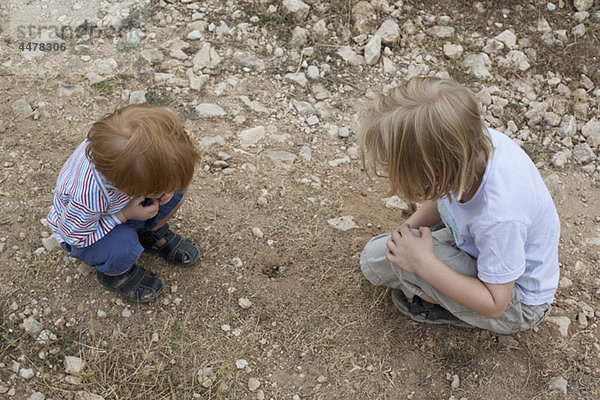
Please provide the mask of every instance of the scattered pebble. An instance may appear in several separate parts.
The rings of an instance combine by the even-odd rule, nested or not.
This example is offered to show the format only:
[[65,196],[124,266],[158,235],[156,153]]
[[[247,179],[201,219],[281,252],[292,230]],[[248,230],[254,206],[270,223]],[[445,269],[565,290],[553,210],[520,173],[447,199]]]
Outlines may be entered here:
[[260,385],[260,381],[258,379],[251,377],[253,378],[249,378],[248,383],[248,389],[253,392],[257,390],[258,389]]
[[238,299],[238,305],[243,309],[248,309],[252,306],[252,302],[247,298],[243,297]]

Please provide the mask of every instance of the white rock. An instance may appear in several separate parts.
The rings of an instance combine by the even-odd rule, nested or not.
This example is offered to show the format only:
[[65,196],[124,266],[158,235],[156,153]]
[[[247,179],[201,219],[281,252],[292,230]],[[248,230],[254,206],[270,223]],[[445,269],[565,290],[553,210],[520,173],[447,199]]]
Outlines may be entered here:
[[358,1],[353,7],[351,11],[352,17],[354,24],[354,28],[361,34],[366,34],[370,33],[376,20],[376,16],[374,8],[368,1]]
[[581,143],[574,146],[573,151],[573,155],[576,161],[580,164],[587,164],[595,159],[595,153],[587,143]]
[[385,204],[386,207],[392,209],[398,209],[404,211],[408,211],[409,209],[409,205],[398,197],[399,196],[395,195],[388,198],[384,198],[382,199]]
[[565,379],[561,376],[556,376],[558,377],[551,378],[548,384],[548,386],[549,390],[554,391],[558,391],[565,395],[567,394],[567,390],[568,384],[567,380]]
[[564,167],[567,163],[571,153],[569,150],[563,150],[557,152],[552,156],[550,161],[552,165],[556,166],[556,167],[560,168]]
[[193,40],[191,41],[198,40],[199,40],[203,38],[203,35],[201,31],[197,30],[193,30],[185,37],[189,40]]
[[243,297],[238,299],[238,305],[243,309],[248,309],[252,306],[252,302],[247,298]]
[[37,337],[42,330],[43,330],[43,325],[32,316],[31,315],[29,316],[23,320],[23,329],[33,337]]
[[551,33],[552,31],[552,29],[546,19],[542,18],[539,18],[537,24],[537,31],[543,33]]
[[521,71],[525,71],[530,68],[528,57],[521,51],[517,50],[512,50],[508,53],[506,58],[511,65]]
[[336,167],[342,164],[348,164],[351,162],[350,157],[346,156],[345,157],[329,161],[328,164],[332,167]]
[[229,332],[231,329],[230,325],[226,324],[223,324],[221,327],[221,329],[225,332]]
[[42,330],[37,339],[36,338],[36,343],[41,344],[46,346],[57,341],[57,337],[55,334],[48,330]]
[[455,30],[452,26],[435,26],[428,30],[428,34],[429,33],[440,38],[448,38],[452,36],[454,34]]
[[562,288],[568,288],[572,286],[573,284],[572,280],[566,277],[561,277],[559,280],[559,287]]
[[325,19],[321,19],[314,24],[312,29],[315,34],[320,37],[328,37],[329,35],[329,31],[327,27],[327,22]]
[[37,392],[32,393],[30,397],[26,400],[45,400],[46,398],[44,394],[36,391]]
[[369,65],[373,65],[377,63],[380,57],[381,53],[381,37],[376,34],[371,39],[367,44],[364,49],[364,56],[365,62]]
[[574,4],[575,8],[579,11],[588,11],[594,4],[594,0],[574,0]]
[[571,323],[571,321],[568,317],[562,316],[550,316],[546,318],[548,322],[550,322],[556,325],[561,335],[564,337],[568,336],[568,329]]
[[262,232],[260,228],[257,227],[253,227],[251,230],[252,235],[256,238],[262,238],[264,237],[264,233]]
[[589,18],[589,13],[586,11],[581,11],[573,14],[573,19],[579,23],[583,23],[585,20]]
[[445,43],[443,47],[443,49],[445,56],[449,58],[453,58],[460,57],[464,51],[463,47],[459,44]]
[[390,58],[386,57],[382,57],[383,61],[383,70],[384,74],[388,75],[392,75],[396,73],[397,69],[393,62]]
[[355,66],[362,65],[365,63],[364,57],[360,56],[361,55],[356,54],[352,48],[348,46],[343,46],[338,49],[337,54],[342,57],[342,59],[350,64]]
[[505,47],[504,43],[501,42],[495,39],[487,39],[486,44],[483,49],[484,52],[490,54],[497,54],[501,52],[504,48]]
[[300,72],[296,73],[289,73],[285,75],[285,78],[298,84],[303,87],[307,86],[308,81],[304,73],[305,72]]
[[451,388],[454,389],[458,389],[460,385],[460,379],[458,375],[454,374],[451,379]]
[[469,69],[470,73],[479,78],[487,78],[491,77],[489,70],[491,66],[491,61],[488,55],[484,53],[480,53],[476,54],[471,54],[465,57],[462,65]]
[[17,100],[13,103],[11,107],[14,112],[21,117],[25,118],[30,116],[33,112],[33,110],[25,98],[20,98],[22,99]]
[[212,48],[211,44],[207,42],[203,42],[201,47],[194,57],[193,62],[193,71],[196,72],[206,69],[214,69],[220,64],[222,59],[216,51]]
[[141,40],[146,37],[146,34],[142,31],[137,28],[127,32],[126,37],[126,42],[132,44],[136,44],[140,43]]
[[106,78],[94,72],[90,72],[85,75],[85,78],[89,81],[90,85],[106,80]]
[[495,39],[505,44],[505,45],[511,49],[515,47],[517,41],[517,37],[516,36],[513,32],[509,30],[505,30],[494,38]]
[[97,313],[98,318],[104,318],[108,315],[107,314],[104,310],[99,309],[98,308]]
[[244,359],[239,359],[235,362],[237,370],[238,369],[245,369],[248,365],[248,361]]
[[355,223],[352,216],[340,216],[342,217],[332,218],[328,220],[328,224],[333,227],[333,228],[344,232],[353,229],[358,228],[358,227]]
[[27,380],[28,380],[34,377],[35,375],[32,369],[27,369],[23,368],[19,370],[19,376],[24,379]]
[[291,46],[298,47],[303,47],[307,42],[309,37],[309,33],[307,29],[297,26],[293,29],[292,34],[292,36],[289,42]]
[[49,236],[46,238],[42,239],[42,243],[45,249],[49,252],[50,252],[61,247],[59,243],[56,240],[54,236]]
[[572,115],[566,114],[568,115],[564,115],[560,125],[558,131],[564,139],[566,137],[572,137],[576,135],[577,129],[577,123],[576,118]]
[[192,68],[191,68],[186,71],[186,76],[188,79],[190,88],[194,90],[200,90],[209,79],[209,75],[200,73],[200,75],[199,76],[195,74]]
[[135,91],[131,92],[129,99],[130,104],[139,104],[146,103],[146,98],[147,90],[137,90],[139,91]]
[[596,133],[600,132],[600,121],[597,121],[594,117],[593,119],[589,121],[582,127],[581,132],[583,136],[587,138],[595,133]]
[[584,24],[579,24],[575,26],[574,26],[571,31],[574,36],[577,37],[582,37],[584,36],[586,32],[586,28]]
[[80,391],[75,394],[73,400],[106,400],[101,396],[93,393],[82,391]]
[[308,102],[304,101],[298,101],[294,99],[293,98],[292,103],[292,104],[298,113],[302,115],[309,115],[314,113],[315,111],[313,105]]
[[271,110],[259,102],[250,100],[247,96],[239,96],[239,98],[244,104],[245,105],[253,111],[256,112],[266,114],[270,114]]
[[80,375],[85,366],[85,362],[81,358],[72,356],[66,356],[64,360],[65,371],[67,374],[76,375],[76,376]]
[[228,115],[220,106],[216,104],[206,103],[201,103],[194,108],[197,114],[204,117],[218,117]]
[[169,56],[178,60],[184,61],[188,59],[189,58],[188,56],[183,50],[179,49],[174,49],[176,50],[172,50],[169,52]]
[[400,30],[396,22],[392,19],[386,19],[376,32],[375,35],[381,37],[381,41],[386,44],[393,44],[397,42],[400,38]]
[[284,163],[289,163],[289,164],[293,163],[296,159],[296,155],[288,151],[285,151],[282,150],[278,151],[270,151],[264,154],[265,157],[275,161],[280,161]]
[[213,370],[212,367],[205,367],[198,370],[196,376],[198,380],[198,381],[203,382],[207,379],[213,374]]
[[310,6],[300,0],[283,0],[282,4],[284,13],[286,17],[291,18],[295,22],[299,24],[304,22],[308,16],[310,10]]
[[318,67],[312,65],[307,68],[306,75],[307,75],[309,79],[314,80],[318,79],[320,76]]
[[257,390],[258,389],[260,385],[260,381],[258,379],[254,378],[249,378],[248,383],[248,389],[253,392]]
[[305,145],[303,145],[299,152],[300,157],[305,160],[309,162],[312,158],[312,152],[311,148]]
[[211,147],[214,146],[224,146],[226,142],[224,138],[220,135],[215,135],[217,136],[206,136],[201,138],[199,142],[200,147],[205,148]]
[[238,138],[242,147],[247,148],[251,146],[256,144],[265,137],[265,129],[263,125],[245,130],[238,134]]
[[79,92],[79,93],[83,92],[83,88],[81,87],[82,86],[69,84],[59,83],[57,91],[58,97],[68,97],[74,94]]
[[259,57],[252,53],[244,51],[236,50],[232,56],[232,61],[237,64],[243,67],[260,70],[261,71],[265,69],[266,65],[263,59]]
[[150,63],[158,63],[162,61],[164,57],[162,52],[160,50],[156,49],[145,49],[140,52],[140,55],[142,58]]
[[118,69],[118,65],[116,61],[112,58],[109,58],[105,59],[101,59],[96,61],[95,64],[96,70],[99,74],[104,75],[110,75],[114,74],[117,70]]
[[130,309],[128,308],[124,308],[122,311],[121,316],[125,318],[128,318],[132,316],[132,313]]
[[315,115],[310,115],[312,116],[308,117],[306,121],[309,126],[313,126],[318,124],[320,122],[318,117]]

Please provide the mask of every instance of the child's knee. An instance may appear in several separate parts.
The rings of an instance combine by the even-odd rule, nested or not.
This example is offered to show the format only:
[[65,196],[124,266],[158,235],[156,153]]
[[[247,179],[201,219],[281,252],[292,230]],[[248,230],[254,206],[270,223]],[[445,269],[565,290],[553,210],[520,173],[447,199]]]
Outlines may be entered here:
[[372,238],[366,245],[361,255],[360,264],[362,273],[374,286],[379,286],[384,284],[388,280],[384,277],[390,275],[391,269],[390,264],[386,257],[386,244],[389,234],[383,234]]

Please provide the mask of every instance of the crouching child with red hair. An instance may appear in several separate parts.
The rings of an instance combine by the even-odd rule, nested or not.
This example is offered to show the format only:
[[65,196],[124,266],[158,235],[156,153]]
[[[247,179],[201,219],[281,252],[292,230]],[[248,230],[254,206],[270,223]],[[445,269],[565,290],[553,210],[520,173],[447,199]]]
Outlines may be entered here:
[[53,204],[47,220],[57,240],[71,255],[96,268],[98,282],[132,302],[150,302],[162,292],[164,284],[156,274],[136,264],[143,251],[155,253],[172,263],[187,266],[195,262],[199,255],[198,248],[190,241],[171,231],[167,222],[176,212],[181,205],[193,176],[199,153],[176,115],[166,108],[146,105],[133,105],[118,110],[94,123],[85,140],[78,147],[61,169],[53,196]]

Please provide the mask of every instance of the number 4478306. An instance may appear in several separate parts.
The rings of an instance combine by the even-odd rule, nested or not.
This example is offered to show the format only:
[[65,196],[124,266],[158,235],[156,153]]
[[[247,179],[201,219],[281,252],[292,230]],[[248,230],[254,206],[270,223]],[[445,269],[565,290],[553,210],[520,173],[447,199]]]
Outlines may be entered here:
[[44,51],[66,51],[66,43],[45,43],[31,42],[25,43],[21,42],[19,46],[19,50],[24,51],[37,51],[35,50]]

